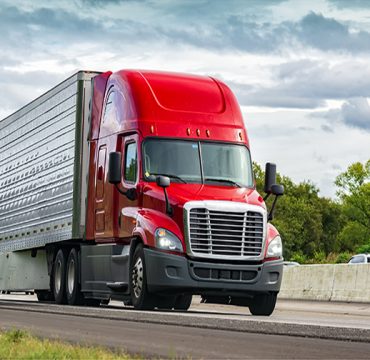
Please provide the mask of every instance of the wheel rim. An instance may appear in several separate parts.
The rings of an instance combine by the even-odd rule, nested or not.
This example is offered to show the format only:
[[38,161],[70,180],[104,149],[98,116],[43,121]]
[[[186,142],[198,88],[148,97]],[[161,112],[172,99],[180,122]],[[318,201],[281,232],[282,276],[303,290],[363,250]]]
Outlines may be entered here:
[[143,284],[143,263],[141,258],[139,257],[136,262],[133,268],[133,270],[132,281],[134,294],[136,298],[139,298],[141,295]]
[[67,282],[67,286],[69,294],[72,294],[74,290],[75,284],[75,263],[74,259],[71,259],[68,265]]
[[55,265],[55,276],[54,283],[56,294],[60,294],[59,293],[61,289],[62,277],[62,263],[60,259],[58,259]]

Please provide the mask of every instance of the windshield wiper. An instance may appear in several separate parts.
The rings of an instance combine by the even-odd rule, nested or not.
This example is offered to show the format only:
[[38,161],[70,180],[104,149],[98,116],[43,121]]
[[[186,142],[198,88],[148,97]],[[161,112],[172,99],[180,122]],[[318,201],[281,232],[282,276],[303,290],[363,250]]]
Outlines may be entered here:
[[222,182],[231,184],[240,188],[242,187],[241,185],[233,181],[228,179],[214,178],[205,178],[205,181],[211,181]]
[[167,176],[167,177],[176,179],[186,184],[187,182],[180,177],[176,175],[171,174],[159,173],[150,173],[150,175],[159,176]]

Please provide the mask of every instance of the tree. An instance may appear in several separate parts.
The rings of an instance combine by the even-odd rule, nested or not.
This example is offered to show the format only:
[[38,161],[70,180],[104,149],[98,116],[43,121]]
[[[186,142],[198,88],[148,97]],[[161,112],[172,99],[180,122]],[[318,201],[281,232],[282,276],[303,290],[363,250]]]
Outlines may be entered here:
[[[285,193],[279,200],[276,207],[275,217],[273,223],[278,228],[284,242],[284,257],[288,259],[292,258],[296,253],[306,257],[312,257],[315,252],[322,251],[324,248],[321,242],[323,231],[322,218],[320,200],[318,194],[318,189],[311,182],[304,182],[296,184],[288,177],[277,174],[277,183],[284,185]],[[259,165],[254,163],[254,167],[257,190],[262,193],[264,181],[264,172]],[[271,208],[272,196],[267,201],[268,208]]]
[[338,176],[335,181],[335,185],[338,187],[337,194],[343,200],[345,197],[350,195],[357,191],[362,185],[370,181],[370,158],[364,166],[361,162],[357,162],[349,166],[347,170]]
[[[335,201],[331,199],[320,197],[318,188],[313,184],[307,181],[296,184],[288,177],[277,174],[277,182],[285,186],[285,195],[278,200],[273,224],[278,228],[283,240],[284,256],[287,259],[298,259],[302,262],[327,261],[328,256],[333,261],[340,259],[347,259],[350,254],[356,251],[370,251],[370,160],[364,164],[356,163],[349,166],[347,170],[338,176],[335,182],[337,186],[339,199]],[[258,164],[253,163],[257,190],[262,194],[264,182],[264,171]],[[267,207],[270,208],[274,197],[270,196],[267,201]]]
[[335,183],[338,188],[337,193],[343,204],[343,211],[346,218],[346,223],[338,237],[342,250],[354,251],[356,248],[370,246],[370,159],[364,165],[358,162],[349,166],[348,169],[337,177]]

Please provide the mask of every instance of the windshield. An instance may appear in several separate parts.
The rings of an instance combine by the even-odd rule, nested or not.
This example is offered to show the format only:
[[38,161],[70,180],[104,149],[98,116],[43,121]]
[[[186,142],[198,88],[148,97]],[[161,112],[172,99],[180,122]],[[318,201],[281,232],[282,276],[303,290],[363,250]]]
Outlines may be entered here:
[[149,139],[144,142],[143,148],[144,162],[144,172],[146,180],[153,180],[150,175],[164,175],[170,177],[172,182],[193,183],[203,183],[217,185],[244,187],[253,187],[253,181],[251,163],[249,151],[245,146],[233,144],[179,140]]

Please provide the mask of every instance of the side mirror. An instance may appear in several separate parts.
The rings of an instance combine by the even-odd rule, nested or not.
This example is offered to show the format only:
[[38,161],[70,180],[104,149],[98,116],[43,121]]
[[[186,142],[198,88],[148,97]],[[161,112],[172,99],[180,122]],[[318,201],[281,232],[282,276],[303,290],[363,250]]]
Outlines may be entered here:
[[157,176],[156,179],[156,184],[161,187],[164,188],[166,188],[170,186],[170,178],[166,176]]
[[265,172],[265,177],[264,192],[268,194],[272,193],[272,187],[275,183],[276,185],[276,164],[270,163],[266,163]]
[[276,196],[280,196],[284,194],[284,187],[283,185],[275,184],[271,186],[271,193]]
[[274,211],[277,200],[278,197],[283,195],[284,193],[284,186],[282,185],[276,184],[276,165],[272,163],[266,163],[265,172],[265,178],[264,191],[266,194],[264,198],[265,202],[271,194],[275,195],[275,197],[268,215],[268,220],[272,220],[274,215]]
[[109,155],[108,178],[110,184],[119,184],[121,181],[121,153],[119,152],[111,152]]
[[170,186],[170,177],[160,175],[156,177],[156,183],[158,186],[163,188],[165,197],[166,207],[166,213],[170,216],[174,215],[173,214],[173,209],[170,204],[169,202],[167,193],[166,188]]

